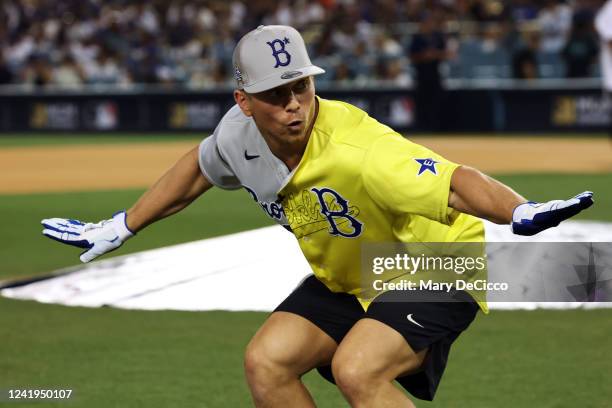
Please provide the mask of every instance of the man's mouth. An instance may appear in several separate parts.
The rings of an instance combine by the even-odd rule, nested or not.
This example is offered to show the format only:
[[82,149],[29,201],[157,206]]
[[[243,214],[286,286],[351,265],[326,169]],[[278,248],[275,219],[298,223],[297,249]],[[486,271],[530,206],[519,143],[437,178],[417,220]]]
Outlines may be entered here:
[[304,122],[301,120],[294,120],[288,124],[288,127],[293,128],[297,128]]

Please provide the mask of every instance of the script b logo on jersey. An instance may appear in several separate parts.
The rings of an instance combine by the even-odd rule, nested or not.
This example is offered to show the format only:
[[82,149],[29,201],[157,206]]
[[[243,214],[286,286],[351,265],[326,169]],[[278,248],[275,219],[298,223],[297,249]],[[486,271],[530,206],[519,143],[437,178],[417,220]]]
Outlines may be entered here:
[[[331,228],[330,235],[352,238],[360,236],[364,225],[351,215],[351,209],[347,200],[342,197],[339,193],[332,189],[328,188],[310,188],[316,194],[320,207],[320,212],[327,220]],[[342,228],[339,226],[349,223],[346,227]]]
[[286,45],[291,43],[286,36],[284,39],[275,39],[266,43],[269,45],[272,51],[272,55],[275,59],[276,65],[275,63],[274,69],[280,66],[284,67],[290,64],[291,60],[291,56],[285,48]]

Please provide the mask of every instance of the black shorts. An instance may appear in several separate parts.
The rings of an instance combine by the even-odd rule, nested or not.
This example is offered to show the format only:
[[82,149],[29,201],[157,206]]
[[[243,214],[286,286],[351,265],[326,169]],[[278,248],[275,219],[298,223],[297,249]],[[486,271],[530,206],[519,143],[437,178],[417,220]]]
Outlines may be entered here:
[[[331,337],[339,344],[355,323],[362,318],[370,318],[380,321],[400,333],[416,353],[429,347],[429,351],[423,363],[422,370],[417,373],[397,378],[398,382],[416,398],[432,401],[444,371],[451,345],[462,331],[466,329],[474,319],[480,307],[464,292],[460,293],[462,301],[455,301],[457,293],[451,301],[444,301],[452,295],[440,293],[441,301],[431,302],[431,291],[428,295],[428,301],[401,301],[393,297],[411,295],[411,293],[402,291],[387,292],[377,297],[365,313],[355,296],[344,293],[335,293],[330,290],[314,276],[309,276],[274,310],[294,313],[303,317],[313,323]],[[330,366],[317,367],[320,374],[330,382],[335,383]]]

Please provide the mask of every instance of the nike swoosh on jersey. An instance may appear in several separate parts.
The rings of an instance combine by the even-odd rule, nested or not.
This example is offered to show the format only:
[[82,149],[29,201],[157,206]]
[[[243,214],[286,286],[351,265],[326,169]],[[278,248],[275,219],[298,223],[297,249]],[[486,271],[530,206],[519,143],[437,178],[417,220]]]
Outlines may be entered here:
[[249,155],[245,149],[244,154],[244,156],[246,160],[250,160],[260,157],[259,155]]
[[412,314],[408,314],[407,317],[408,320],[412,323],[422,328],[424,328],[424,326],[423,326],[416,321],[412,316]]

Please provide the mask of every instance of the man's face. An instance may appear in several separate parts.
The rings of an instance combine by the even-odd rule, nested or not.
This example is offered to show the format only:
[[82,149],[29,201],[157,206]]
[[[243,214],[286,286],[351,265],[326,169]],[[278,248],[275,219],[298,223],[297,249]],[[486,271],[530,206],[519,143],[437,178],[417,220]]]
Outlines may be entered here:
[[247,116],[252,116],[262,134],[274,138],[279,141],[289,142],[301,140],[304,136],[310,125],[314,115],[314,108],[315,94],[314,83],[310,76],[263,92],[252,94],[247,94],[243,91],[235,90],[234,95],[236,101]]

